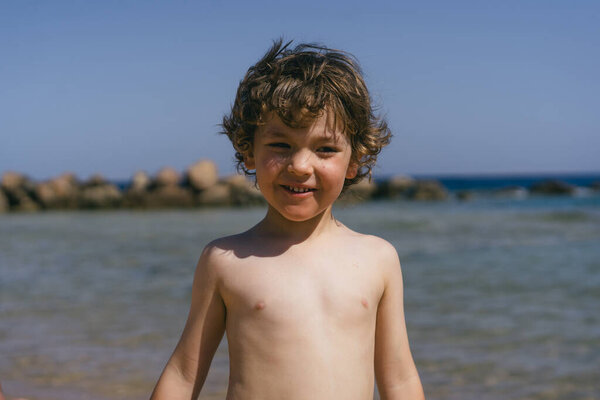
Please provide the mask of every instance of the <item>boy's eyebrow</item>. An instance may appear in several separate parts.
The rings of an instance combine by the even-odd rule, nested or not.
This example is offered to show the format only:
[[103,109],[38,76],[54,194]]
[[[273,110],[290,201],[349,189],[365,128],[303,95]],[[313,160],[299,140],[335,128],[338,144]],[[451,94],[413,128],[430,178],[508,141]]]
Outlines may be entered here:
[[275,128],[268,128],[262,133],[266,136],[277,138],[280,137],[286,137],[286,134]]
[[[333,143],[337,144],[343,136],[334,132],[329,131],[322,135],[318,135],[314,140],[322,143]],[[268,139],[281,139],[288,138],[288,134],[280,130],[276,127],[271,127],[264,130],[263,135]]]

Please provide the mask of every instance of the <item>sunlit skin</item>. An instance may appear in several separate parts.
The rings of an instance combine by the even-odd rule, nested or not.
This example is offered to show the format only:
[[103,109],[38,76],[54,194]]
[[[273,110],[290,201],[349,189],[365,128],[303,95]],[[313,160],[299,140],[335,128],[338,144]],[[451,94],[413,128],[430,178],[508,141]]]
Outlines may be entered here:
[[269,114],[264,125],[258,128],[254,140],[253,151],[245,157],[245,163],[247,168],[256,170],[257,183],[269,206],[269,215],[276,218],[278,213],[285,221],[302,222],[331,213],[331,206],[342,190],[345,178],[353,178],[357,172],[356,164],[350,162],[352,153],[348,138],[331,127],[333,118],[328,118],[326,114],[306,128],[294,129],[285,125],[279,117]]
[[254,227],[244,233],[216,240],[206,247],[197,266],[193,287],[191,308],[182,336],[153,393],[152,399],[193,399],[199,394],[215,351],[225,332],[229,342],[230,373],[227,400],[279,399],[328,399],[363,400],[372,399],[375,379],[382,399],[424,399],[421,384],[410,352],[403,312],[402,276],[396,251],[390,244],[379,238],[354,232],[332,217],[331,207],[343,188],[344,179],[355,176],[356,170],[347,136],[332,127],[326,114],[307,127],[298,129],[287,127],[277,116],[265,115],[265,123],[255,134],[253,149],[245,158],[246,168],[256,169],[257,182],[269,204],[265,218]]

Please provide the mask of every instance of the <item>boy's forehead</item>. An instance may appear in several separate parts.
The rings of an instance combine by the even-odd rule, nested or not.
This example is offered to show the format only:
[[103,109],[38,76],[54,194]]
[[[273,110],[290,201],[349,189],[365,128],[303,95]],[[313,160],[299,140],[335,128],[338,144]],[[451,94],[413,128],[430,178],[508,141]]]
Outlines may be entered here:
[[335,115],[331,112],[324,112],[316,118],[303,121],[298,127],[294,127],[287,124],[281,119],[277,113],[272,112],[265,112],[262,119],[263,123],[258,129],[262,134],[270,136],[283,136],[289,131],[302,131],[309,132],[328,139],[339,140],[346,137]]

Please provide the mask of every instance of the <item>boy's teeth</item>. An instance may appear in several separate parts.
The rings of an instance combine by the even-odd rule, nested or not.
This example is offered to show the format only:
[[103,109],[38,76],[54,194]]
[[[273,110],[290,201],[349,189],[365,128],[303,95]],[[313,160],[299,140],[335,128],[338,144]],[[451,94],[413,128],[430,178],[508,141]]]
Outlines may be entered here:
[[300,188],[288,186],[288,189],[294,192],[298,193],[302,193],[310,191],[310,189],[306,188]]

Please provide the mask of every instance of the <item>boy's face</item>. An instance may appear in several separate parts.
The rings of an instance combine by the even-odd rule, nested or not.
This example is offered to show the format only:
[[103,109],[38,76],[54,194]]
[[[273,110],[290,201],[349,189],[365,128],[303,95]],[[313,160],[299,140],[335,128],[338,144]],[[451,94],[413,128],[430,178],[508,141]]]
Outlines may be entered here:
[[305,221],[321,213],[330,207],[342,191],[345,179],[350,179],[356,176],[357,170],[356,164],[350,162],[352,153],[348,138],[343,133],[332,129],[327,113],[315,120],[313,124],[305,128],[290,128],[275,113],[269,113],[265,119],[265,124],[258,127],[255,133],[252,153],[245,157],[246,168],[255,169],[258,186],[269,204],[288,220],[297,221]]

